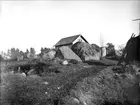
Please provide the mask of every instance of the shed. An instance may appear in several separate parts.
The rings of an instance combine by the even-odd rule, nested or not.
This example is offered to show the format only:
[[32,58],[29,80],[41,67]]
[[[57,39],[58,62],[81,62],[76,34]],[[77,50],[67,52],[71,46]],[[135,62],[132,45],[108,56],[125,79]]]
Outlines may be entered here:
[[70,47],[77,42],[84,42],[88,43],[88,41],[80,34],[78,35],[76,35],[64,38],[60,39],[54,46],[56,47],[54,48],[60,48],[58,47],[66,46]]

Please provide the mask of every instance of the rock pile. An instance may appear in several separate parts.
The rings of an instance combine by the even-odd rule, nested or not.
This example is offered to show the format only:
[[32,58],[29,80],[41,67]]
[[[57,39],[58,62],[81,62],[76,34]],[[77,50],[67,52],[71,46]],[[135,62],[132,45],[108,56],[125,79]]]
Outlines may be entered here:
[[72,47],[72,49],[83,61],[90,60],[99,60],[101,56],[100,48],[98,46],[87,44],[89,43],[80,42],[75,43]]

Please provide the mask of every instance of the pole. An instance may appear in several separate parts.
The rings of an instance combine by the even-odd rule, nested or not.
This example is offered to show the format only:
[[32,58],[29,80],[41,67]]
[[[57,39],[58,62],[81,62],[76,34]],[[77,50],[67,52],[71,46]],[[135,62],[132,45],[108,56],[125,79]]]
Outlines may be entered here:
[[140,34],[140,21],[139,23],[139,36]]
[[140,34],[140,18],[138,19],[134,19],[131,21],[139,21],[139,36]]

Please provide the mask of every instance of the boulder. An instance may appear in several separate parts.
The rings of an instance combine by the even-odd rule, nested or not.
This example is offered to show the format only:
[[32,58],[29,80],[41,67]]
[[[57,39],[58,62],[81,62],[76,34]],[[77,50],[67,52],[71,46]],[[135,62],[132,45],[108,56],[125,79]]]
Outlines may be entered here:
[[64,65],[68,65],[68,61],[66,60],[65,60],[61,63]]
[[97,47],[96,49],[95,46],[89,44],[84,42],[78,42],[76,43],[72,46],[73,53],[74,51],[81,59],[85,61],[90,60],[100,60],[101,54],[100,49],[99,51],[99,47],[97,51]]

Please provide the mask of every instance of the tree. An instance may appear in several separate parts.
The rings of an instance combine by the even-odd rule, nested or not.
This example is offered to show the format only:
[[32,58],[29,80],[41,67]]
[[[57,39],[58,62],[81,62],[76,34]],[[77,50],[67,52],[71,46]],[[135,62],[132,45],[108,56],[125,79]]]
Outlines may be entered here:
[[29,51],[30,50],[26,49],[26,53],[29,53]]
[[21,56],[20,52],[18,48],[17,49],[13,48],[11,48],[11,56],[10,56],[12,60],[16,60],[18,59],[16,58]]
[[9,58],[11,57],[11,50],[9,48],[5,56]]
[[125,46],[124,45],[120,45],[118,48],[119,53],[122,55],[125,49]]
[[42,46],[40,51],[43,52],[44,50],[44,48]]
[[125,46],[124,45],[120,45],[119,47],[118,45],[118,48],[115,52],[116,57],[119,61],[120,60],[124,52],[125,48]]
[[52,49],[48,48],[45,48],[47,47],[43,48],[42,46],[41,51],[40,56],[41,54],[41,56],[45,54],[46,53],[47,53]]
[[107,44],[107,49],[106,47],[107,52],[107,56],[114,56],[115,54],[115,46],[111,43],[107,43],[106,46]]
[[8,49],[6,56],[8,59],[12,60],[16,60],[24,55],[24,52],[19,50],[18,48],[10,48],[12,49]]
[[23,56],[24,58],[28,58],[29,51],[30,50],[26,49],[26,52],[23,52]]
[[34,57],[35,59],[36,54],[34,53],[36,53],[35,49],[31,47],[30,50],[29,54],[29,58],[33,59]]
[[0,55],[0,61],[3,61],[4,59],[2,55]]
[[30,53],[33,55],[35,55],[36,52],[34,48],[30,48]]

